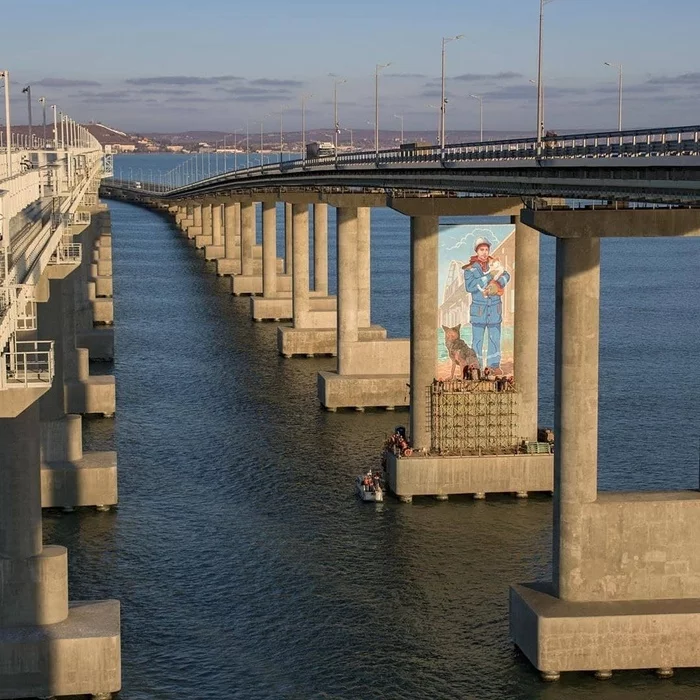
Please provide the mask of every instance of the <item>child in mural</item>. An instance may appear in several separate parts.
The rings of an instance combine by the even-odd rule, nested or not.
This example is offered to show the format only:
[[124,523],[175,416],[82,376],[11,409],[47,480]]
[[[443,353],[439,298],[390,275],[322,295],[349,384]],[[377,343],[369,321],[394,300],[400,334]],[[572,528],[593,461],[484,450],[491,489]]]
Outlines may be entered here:
[[[477,239],[474,248],[476,254],[472,256],[467,264],[463,266],[466,291],[471,294],[470,321],[472,328],[472,343],[481,368],[490,368],[492,373],[501,373],[501,335],[503,290],[510,280],[510,276],[500,261],[490,255],[491,244],[488,239],[482,237]],[[484,336],[488,329],[488,345],[485,361],[483,349]]]

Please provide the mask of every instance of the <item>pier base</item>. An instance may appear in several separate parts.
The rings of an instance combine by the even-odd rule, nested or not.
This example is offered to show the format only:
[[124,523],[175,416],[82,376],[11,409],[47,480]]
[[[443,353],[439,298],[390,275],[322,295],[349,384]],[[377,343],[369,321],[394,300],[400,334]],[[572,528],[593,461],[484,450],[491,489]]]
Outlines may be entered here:
[[[232,276],[232,292],[235,296],[244,295],[255,295],[263,293],[263,282],[262,271],[258,272],[254,270],[253,274],[236,274]],[[287,292],[291,293],[291,276],[278,274],[277,279],[277,288],[279,292]],[[277,269],[279,273],[283,267],[283,259],[277,258]]]
[[[251,316],[255,321],[276,320],[291,320],[293,316],[293,305],[291,292],[278,291],[274,297],[251,297]],[[337,302],[334,296],[317,295],[310,291],[309,302],[310,311],[314,312],[321,311],[335,311]]]
[[589,671],[635,669],[653,669],[666,674],[675,667],[700,667],[700,599],[669,599],[603,602],[575,602],[563,601],[552,594],[551,583],[540,582],[510,586],[510,634],[515,643],[535,667],[545,674],[559,675],[562,671]]
[[114,357],[114,329],[111,327],[102,327],[89,331],[76,334],[76,340],[78,347],[83,347],[88,349],[89,357],[89,361],[113,361]]
[[113,451],[102,451],[100,452],[85,452],[82,458],[74,461],[54,461],[41,464],[41,496],[42,508],[63,508],[97,506],[112,506],[118,504],[117,471],[117,453]]
[[410,457],[400,457],[388,452],[386,468],[389,488],[396,496],[431,496],[469,494],[480,495],[490,493],[547,492],[553,491],[553,454],[533,454],[470,456],[439,456],[415,454]]
[[362,408],[381,407],[390,409],[409,405],[409,375],[339,375],[334,372],[319,372],[317,376],[317,395],[322,406],[328,409],[349,408],[364,407]]
[[[337,334],[335,328],[296,328],[289,326],[279,326],[277,336],[279,353],[285,357],[291,357],[297,355],[307,356],[312,355],[337,355]],[[368,328],[358,329],[359,340],[363,341],[382,340],[386,338],[387,331],[382,326],[374,325]]]
[[120,641],[120,603],[114,599],[91,602],[71,602],[68,618],[55,624],[41,626],[0,628],[0,700],[9,700],[15,698],[39,698],[81,695],[97,695],[118,692],[121,686]]

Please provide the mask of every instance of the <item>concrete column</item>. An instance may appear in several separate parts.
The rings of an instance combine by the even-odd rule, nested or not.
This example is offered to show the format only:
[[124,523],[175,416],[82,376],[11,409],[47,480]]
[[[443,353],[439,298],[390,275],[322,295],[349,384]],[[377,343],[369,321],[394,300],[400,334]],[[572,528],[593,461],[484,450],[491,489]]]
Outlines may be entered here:
[[216,204],[211,207],[212,217],[212,245],[217,246],[223,244],[222,231],[221,208],[221,204]]
[[358,297],[358,324],[360,328],[368,328],[371,324],[371,308],[370,295],[371,291],[370,276],[370,231],[371,209],[367,207],[360,207],[357,211],[357,275]]
[[202,236],[212,236],[212,204],[206,204],[201,207],[202,223]]
[[438,295],[438,238],[439,216],[413,216],[411,221],[411,304],[410,389],[410,431],[413,448],[419,450],[430,450],[431,436],[428,390],[435,376],[437,359]]
[[64,382],[68,379],[75,379],[78,373],[74,329],[73,280],[77,273],[73,272],[62,280],[51,280],[48,301],[37,306],[37,315],[38,337],[43,340],[54,340],[54,379],[50,388],[39,400],[41,422],[57,420],[65,416],[65,398]]
[[225,258],[230,259],[236,258],[239,252],[238,246],[240,246],[240,204],[237,202],[226,202],[224,209],[224,236]]
[[539,249],[540,241],[539,232],[523,224],[519,217],[515,217],[516,230],[515,237],[515,270],[516,276],[515,305],[514,352],[514,377],[520,392],[519,436],[530,441],[537,440],[538,416],[538,330],[539,308]]
[[292,277],[293,325],[297,328],[305,327],[309,311],[309,217],[307,204],[292,204],[292,211],[293,250]]
[[285,274],[289,275],[292,274],[293,252],[293,247],[292,243],[293,239],[292,212],[292,203],[285,203]]
[[[39,419],[39,405],[36,401],[15,418],[0,419],[0,509],[0,559],[24,559],[38,555],[42,549]],[[11,605],[3,597],[2,606]]]
[[241,247],[242,275],[253,275],[253,250],[256,240],[256,230],[255,207],[254,203],[241,203],[240,207],[241,219]]
[[193,205],[193,212],[194,226],[202,226],[202,205],[197,203]]
[[319,293],[324,295],[328,295],[328,205],[324,203],[315,203],[313,207],[314,247],[314,290]]
[[276,202],[264,202],[262,205],[262,234],[263,238],[262,243],[263,267],[263,297],[274,297],[277,292],[277,280],[276,239],[277,235],[276,224]]
[[358,341],[358,263],[357,259],[358,217],[358,209],[349,207],[343,207],[336,210],[336,235],[338,283],[337,304],[337,371],[340,376],[347,373],[345,367],[347,346]]
[[[62,547],[44,547],[42,540],[39,405],[36,401],[15,418],[0,420],[0,628],[53,624],[63,621],[68,617],[67,551]],[[4,632],[2,642],[7,643],[8,637]]]
[[600,262],[600,239],[557,239],[556,262],[555,371],[555,479],[553,580],[557,589],[555,595],[564,600],[575,600],[582,565],[579,532],[582,527],[580,505],[595,502],[597,495],[598,398]]

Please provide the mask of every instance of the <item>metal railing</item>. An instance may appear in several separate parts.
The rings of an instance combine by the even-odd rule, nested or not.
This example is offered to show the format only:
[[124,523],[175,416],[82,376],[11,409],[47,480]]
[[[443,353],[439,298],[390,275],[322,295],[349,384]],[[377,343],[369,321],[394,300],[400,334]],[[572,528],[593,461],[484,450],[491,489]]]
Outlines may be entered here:
[[82,244],[72,242],[72,237],[64,237],[64,239],[58,246],[48,261],[48,265],[59,265],[72,264],[79,265],[82,260]]
[[0,365],[0,389],[24,389],[32,387],[50,385],[53,380],[55,369],[54,341],[16,341],[10,350],[2,354],[3,361]]

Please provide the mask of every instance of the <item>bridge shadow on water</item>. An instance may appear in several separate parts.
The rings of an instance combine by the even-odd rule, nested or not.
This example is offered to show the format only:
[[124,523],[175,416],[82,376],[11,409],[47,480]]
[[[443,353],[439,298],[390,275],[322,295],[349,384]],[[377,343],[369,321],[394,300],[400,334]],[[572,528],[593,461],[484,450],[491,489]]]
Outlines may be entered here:
[[[111,203],[113,222],[117,395],[117,436],[120,476],[120,506],[116,512],[48,516],[46,538],[70,547],[72,598],[118,597],[122,600],[124,689],[119,697],[130,700],[161,698],[334,698],[572,698],[594,693],[600,697],[691,698],[700,686],[700,671],[685,671],[663,684],[645,674],[618,674],[606,685],[580,674],[565,675],[558,685],[545,686],[508,640],[507,585],[549,576],[552,500],[541,496],[523,502],[500,496],[481,502],[456,497],[445,504],[419,498],[409,507],[389,499],[383,504],[359,504],[352,490],[354,475],[378,462],[381,443],[395,425],[407,421],[407,413],[324,413],[316,400],[316,371],[333,367],[334,359],[283,359],[276,354],[276,325],[250,322],[247,299],[231,297],[229,280],[219,278],[162,216],[122,203]],[[103,423],[86,422],[86,442],[107,449],[113,438]]]

